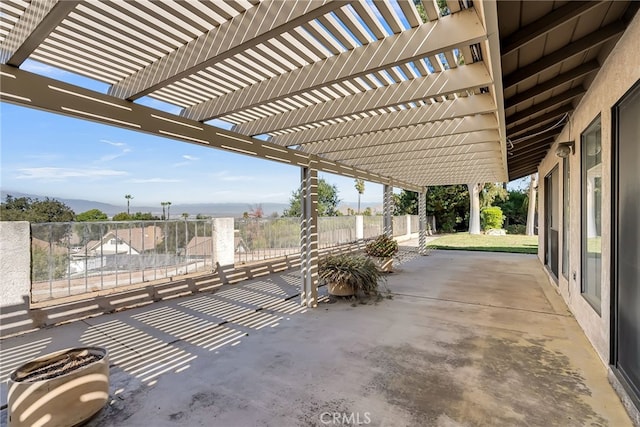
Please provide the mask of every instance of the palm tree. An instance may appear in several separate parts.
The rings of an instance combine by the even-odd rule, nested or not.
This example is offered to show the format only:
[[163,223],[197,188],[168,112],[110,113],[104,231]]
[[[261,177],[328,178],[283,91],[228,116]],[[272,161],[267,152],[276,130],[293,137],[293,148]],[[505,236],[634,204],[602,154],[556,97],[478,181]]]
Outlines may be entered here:
[[131,214],[130,213],[130,200],[133,199],[133,196],[129,194],[127,194],[124,196],[127,201],[127,215]]
[[355,182],[355,187],[358,192],[358,208],[357,212],[359,216],[360,213],[360,206],[361,196],[364,192],[365,188],[364,180],[360,179],[356,179]]
[[160,205],[161,203],[163,213],[162,214],[162,219],[165,220],[166,218],[166,207],[168,203],[169,202],[161,202]]
[[189,213],[185,212],[180,215],[184,218],[183,219],[187,220],[189,216]]
[[167,220],[171,219],[170,218],[170,207],[171,203],[172,202],[168,201],[164,203],[168,204],[167,205]]

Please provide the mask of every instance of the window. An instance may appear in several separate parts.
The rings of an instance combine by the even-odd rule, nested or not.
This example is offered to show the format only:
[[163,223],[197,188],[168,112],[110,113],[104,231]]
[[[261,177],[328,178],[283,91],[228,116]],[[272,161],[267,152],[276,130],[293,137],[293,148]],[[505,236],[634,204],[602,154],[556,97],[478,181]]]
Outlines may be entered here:
[[581,189],[582,203],[581,246],[582,258],[581,290],[584,297],[599,314],[601,306],[601,273],[602,259],[601,255],[602,249],[601,239],[602,231],[602,169],[601,122],[599,116],[584,132],[581,136]]

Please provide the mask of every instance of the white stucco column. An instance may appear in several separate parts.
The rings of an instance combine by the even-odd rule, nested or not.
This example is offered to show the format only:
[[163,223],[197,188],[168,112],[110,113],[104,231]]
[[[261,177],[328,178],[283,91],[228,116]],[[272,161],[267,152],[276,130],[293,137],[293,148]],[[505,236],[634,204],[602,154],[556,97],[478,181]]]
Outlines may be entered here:
[[383,233],[389,237],[393,237],[393,217],[392,219],[393,211],[393,186],[384,184],[383,189]]
[[302,281],[301,296],[301,305],[309,307],[316,307],[318,296],[318,232],[317,228],[318,220],[318,212],[317,208],[318,194],[318,185],[317,170],[310,167],[303,167],[301,170],[301,277]]
[[364,217],[361,215],[356,215],[355,218],[356,221],[355,224],[356,229],[355,236],[357,240],[361,240],[364,239]]
[[529,200],[527,219],[526,228],[526,235],[531,236],[535,234],[535,226],[536,200],[536,195],[538,183],[538,175],[533,173],[530,177]]
[[0,272],[2,279],[2,286],[0,286],[0,307],[6,307],[16,305],[24,304],[24,298],[30,296],[31,279],[30,275],[31,267],[31,253],[30,226],[29,222],[22,221],[0,222]]
[[234,266],[235,261],[234,234],[234,218],[212,218],[213,230],[213,252],[215,256],[215,261],[222,267]]
[[419,253],[422,255],[426,255],[426,237],[427,227],[426,220],[427,222],[426,213],[426,195],[427,189],[425,186],[418,196],[418,203],[419,225]]
[[480,234],[480,207],[479,194],[483,184],[471,183],[467,184],[469,192],[470,202],[469,234]]

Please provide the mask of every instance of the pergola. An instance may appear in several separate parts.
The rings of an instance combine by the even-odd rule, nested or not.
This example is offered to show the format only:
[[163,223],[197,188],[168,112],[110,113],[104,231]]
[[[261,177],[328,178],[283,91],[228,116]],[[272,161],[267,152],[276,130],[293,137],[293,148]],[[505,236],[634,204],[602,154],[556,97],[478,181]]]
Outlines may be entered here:
[[[392,187],[420,192],[421,228],[424,237],[424,194],[429,185],[501,182],[533,174],[596,70],[638,7],[633,2],[495,1],[448,0],[443,8],[434,1],[311,0],[143,1],[111,1],[3,0],[0,21],[1,96],[3,101],[301,167],[303,203],[303,304],[316,304],[316,188],[318,171],[382,183],[385,187],[385,224],[389,227]],[[108,93],[100,93],[19,69],[28,58],[109,84]],[[182,108],[178,115],[150,108],[136,101],[147,96]],[[230,131],[216,126],[221,121],[230,124]]]

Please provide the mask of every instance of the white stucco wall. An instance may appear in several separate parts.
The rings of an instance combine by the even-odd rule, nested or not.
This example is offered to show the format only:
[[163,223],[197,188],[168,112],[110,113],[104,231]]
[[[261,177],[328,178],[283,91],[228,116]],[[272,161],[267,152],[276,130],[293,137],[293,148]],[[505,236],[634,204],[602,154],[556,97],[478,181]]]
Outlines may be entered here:
[[[610,280],[611,264],[611,209],[612,113],[611,109],[640,77],[640,57],[637,53],[640,39],[640,15],[637,14],[600,69],[589,89],[571,117],[570,125],[565,127],[557,141],[575,141],[576,154],[569,156],[570,168],[570,189],[569,274],[568,281],[559,272],[558,289],[604,363],[608,365],[610,358],[611,284]],[[581,202],[580,135],[599,114],[601,119],[602,139],[602,257],[601,284],[601,315],[597,313],[581,295]],[[563,170],[562,159],[555,155],[556,145],[553,145],[539,167],[539,258],[544,263],[545,204],[544,177],[550,173],[555,166],[559,165],[559,180],[558,185],[562,185]],[[561,270],[562,244],[562,227],[560,227],[559,244],[559,270]],[[562,207],[562,191],[559,191],[558,205]],[[563,212],[561,208],[559,221],[561,225]]]
[[24,303],[24,297],[30,296],[30,270],[31,256],[30,227],[29,222],[0,222],[0,307],[5,307],[22,304]]

